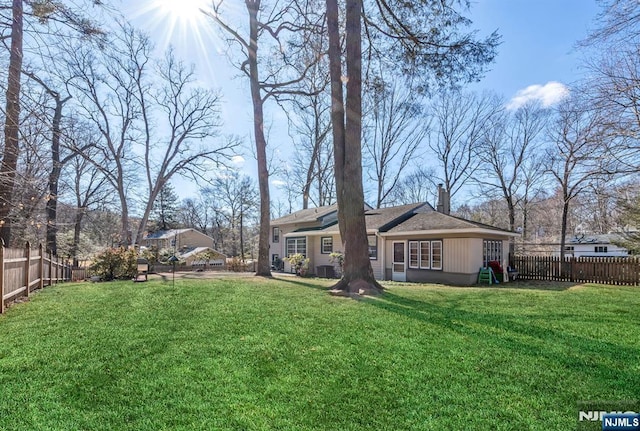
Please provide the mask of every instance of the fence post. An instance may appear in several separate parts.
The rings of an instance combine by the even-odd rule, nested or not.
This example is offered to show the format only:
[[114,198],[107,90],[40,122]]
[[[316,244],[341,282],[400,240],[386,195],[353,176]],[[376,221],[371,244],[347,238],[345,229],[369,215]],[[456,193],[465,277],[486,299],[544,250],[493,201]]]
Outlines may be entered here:
[[48,286],[51,286],[53,283],[53,264],[52,266],[53,260],[53,256],[50,250],[48,251],[49,265],[49,273],[48,271],[49,279]]
[[0,238],[0,314],[3,314],[5,306],[4,301],[4,242],[2,238]]
[[30,288],[29,290],[30,282],[30,262],[31,254],[30,243],[28,240],[25,245],[25,253],[26,261],[25,266],[24,281],[26,289],[26,296],[29,297],[30,295]]
[[44,251],[42,243],[40,243],[39,246],[39,262],[38,266],[39,282],[39,289],[43,289],[44,285],[44,274],[45,276],[44,267]]

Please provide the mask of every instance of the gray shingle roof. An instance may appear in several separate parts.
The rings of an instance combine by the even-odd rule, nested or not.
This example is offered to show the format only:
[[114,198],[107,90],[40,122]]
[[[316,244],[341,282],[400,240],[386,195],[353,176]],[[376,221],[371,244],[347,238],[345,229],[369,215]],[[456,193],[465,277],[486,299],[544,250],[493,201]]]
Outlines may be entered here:
[[333,205],[300,210],[285,216],[272,220],[270,225],[282,225],[292,223],[303,223],[316,221],[327,215],[337,211],[337,204]]
[[493,230],[497,232],[510,233],[514,233],[509,231],[481,223],[468,220],[434,211],[418,213],[407,220],[388,230],[389,233],[400,233],[421,231],[438,230],[469,229],[484,229]]

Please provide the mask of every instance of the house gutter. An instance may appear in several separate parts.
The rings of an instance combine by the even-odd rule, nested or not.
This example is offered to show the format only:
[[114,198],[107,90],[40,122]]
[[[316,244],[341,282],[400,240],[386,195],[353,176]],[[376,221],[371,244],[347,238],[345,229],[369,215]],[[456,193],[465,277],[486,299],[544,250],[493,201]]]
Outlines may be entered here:
[[450,229],[428,230],[409,231],[393,232],[383,232],[378,235],[383,237],[406,236],[436,235],[445,235],[454,233],[457,234],[471,234],[494,235],[517,237],[522,236],[519,233],[506,231],[499,231],[488,229],[466,228],[468,229]]

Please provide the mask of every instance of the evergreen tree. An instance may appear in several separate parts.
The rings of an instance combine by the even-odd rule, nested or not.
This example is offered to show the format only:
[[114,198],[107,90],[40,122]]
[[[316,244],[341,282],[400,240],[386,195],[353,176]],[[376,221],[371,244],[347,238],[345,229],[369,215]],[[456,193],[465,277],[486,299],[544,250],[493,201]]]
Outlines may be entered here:
[[160,192],[153,205],[152,214],[153,227],[157,230],[166,230],[178,228],[179,199],[173,187],[170,183],[166,183],[161,189]]

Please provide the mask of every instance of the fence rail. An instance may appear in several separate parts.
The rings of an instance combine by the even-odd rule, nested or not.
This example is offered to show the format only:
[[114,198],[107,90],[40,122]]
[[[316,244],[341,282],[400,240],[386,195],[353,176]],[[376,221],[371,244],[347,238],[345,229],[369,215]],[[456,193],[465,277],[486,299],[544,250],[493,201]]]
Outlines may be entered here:
[[71,266],[62,259],[49,253],[45,253],[42,244],[33,250],[28,241],[24,248],[6,248],[0,242],[0,314],[3,313],[7,303],[23,296],[28,297],[32,291],[47,286],[71,279]]
[[636,257],[577,257],[569,256],[562,262],[558,256],[527,256],[515,255],[512,262],[519,273],[519,278],[531,280],[584,282],[619,285],[640,285],[640,258]]

